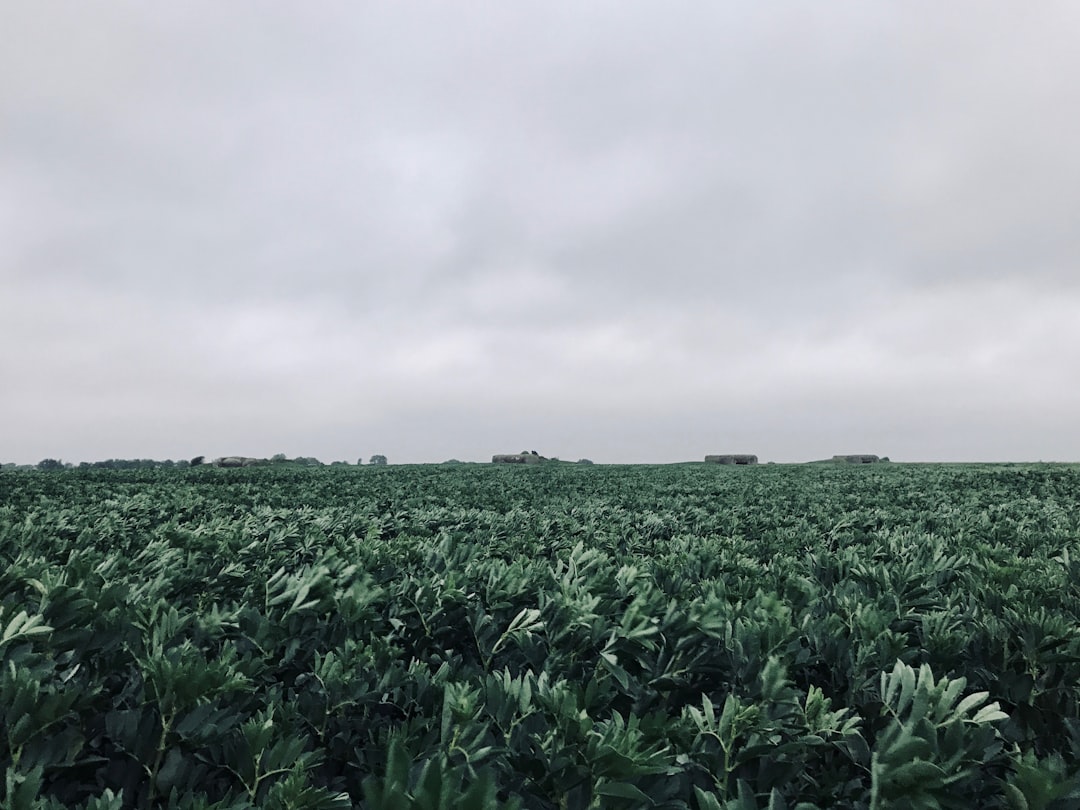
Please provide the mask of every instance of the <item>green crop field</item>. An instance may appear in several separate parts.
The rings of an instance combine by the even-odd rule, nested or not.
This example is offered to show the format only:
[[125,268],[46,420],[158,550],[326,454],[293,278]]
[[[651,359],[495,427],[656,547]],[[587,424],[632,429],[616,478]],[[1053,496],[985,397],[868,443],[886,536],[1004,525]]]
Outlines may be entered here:
[[383,467],[0,471],[0,789],[4,808],[178,808],[643,808],[1080,808],[1080,468],[1063,465],[588,466],[550,464]]

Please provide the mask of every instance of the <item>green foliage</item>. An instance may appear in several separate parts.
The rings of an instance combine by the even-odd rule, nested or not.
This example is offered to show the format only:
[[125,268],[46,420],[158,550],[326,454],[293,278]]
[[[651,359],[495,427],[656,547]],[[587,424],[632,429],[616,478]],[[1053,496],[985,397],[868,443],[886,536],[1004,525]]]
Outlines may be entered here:
[[928,665],[923,664],[918,671],[898,661],[891,674],[882,673],[880,689],[883,716],[889,719],[875,741],[871,769],[872,781],[871,810],[900,806],[926,808],[986,806],[996,789],[990,776],[994,765],[1002,763],[1003,744],[991,724],[1009,719],[996,702],[987,704],[988,692],[978,692],[962,697],[966,684],[965,678],[935,680]]
[[0,491],[0,806],[34,808],[447,808],[745,810],[761,808],[1080,808],[1080,472],[1071,467],[761,466],[733,474],[700,465],[656,468],[555,464],[516,468],[474,465],[308,467],[283,463],[259,468],[79,468],[57,475],[5,469]]

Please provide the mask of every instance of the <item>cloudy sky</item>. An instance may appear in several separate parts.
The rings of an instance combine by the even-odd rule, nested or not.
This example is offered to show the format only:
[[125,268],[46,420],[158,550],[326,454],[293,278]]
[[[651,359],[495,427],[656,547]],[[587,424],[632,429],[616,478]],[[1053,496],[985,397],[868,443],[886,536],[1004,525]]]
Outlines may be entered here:
[[284,454],[354,461],[381,452],[393,462],[476,460],[523,449],[602,462],[669,462],[734,451],[787,462],[865,451],[904,461],[1080,459],[1080,4],[1062,2],[750,3],[517,2],[489,3],[83,2],[36,0],[0,6],[0,462]]

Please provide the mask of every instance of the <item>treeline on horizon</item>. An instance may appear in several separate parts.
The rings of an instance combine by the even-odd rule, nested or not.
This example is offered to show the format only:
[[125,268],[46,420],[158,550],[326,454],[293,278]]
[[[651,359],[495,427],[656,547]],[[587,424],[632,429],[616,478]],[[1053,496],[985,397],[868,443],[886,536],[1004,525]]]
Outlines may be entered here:
[[[153,469],[185,469],[200,466],[242,466],[218,463],[233,458],[243,461],[253,462],[243,466],[259,466],[282,465],[315,467],[364,466],[383,466],[389,464],[387,457],[381,454],[374,454],[366,461],[359,457],[355,463],[343,461],[324,462],[317,458],[301,456],[290,458],[283,454],[276,454],[270,458],[224,457],[211,460],[203,456],[197,456],[189,460],[121,459],[73,463],[47,457],[36,464],[0,463],[0,470],[28,470],[51,471],[101,469],[120,470]],[[447,465],[480,464],[487,462],[467,462],[452,458],[439,463]],[[594,464],[590,459],[578,459],[577,464]],[[546,462],[562,463],[557,457],[542,459]]]
[[[0,463],[0,470],[17,471],[55,471],[100,469],[117,470],[162,469],[186,469],[199,466],[216,467],[216,460],[209,460],[202,456],[197,456],[191,459],[172,460],[138,459],[111,459],[73,463],[47,457],[35,464]],[[324,462],[315,457],[288,457],[283,454],[278,454],[268,459],[258,459],[260,466],[273,465],[283,465],[313,467],[378,466],[390,464],[384,455],[373,455],[367,462],[361,457],[355,462],[342,461]],[[467,462],[456,459],[449,459],[442,462],[432,462],[447,465],[472,464],[484,464],[488,462]],[[800,463],[816,465],[841,462],[838,456],[831,459],[814,460]],[[969,462],[1010,464],[1027,463],[1072,463],[1068,462],[1046,462],[1040,460],[1036,462]],[[582,458],[575,463],[581,465],[592,465],[592,460]],[[551,458],[544,461],[562,464],[575,462],[563,462],[556,458]],[[889,463],[888,457],[882,457],[879,461]],[[771,466],[778,462],[768,461],[764,466]]]
[[[205,465],[212,466],[214,461],[207,460],[205,456],[197,456],[191,459],[172,460],[138,459],[111,459],[99,461],[82,461],[77,464],[47,457],[36,464],[2,463],[0,469],[29,470],[35,469],[43,471],[106,469],[122,470],[163,468],[168,469],[187,468]],[[289,458],[282,454],[278,454],[265,461],[269,464],[284,464],[319,467],[324,466],[353,466],[349,461],[335,461],[327,464],[314,457],[302,457]],[[375,455],[367,463],[377,465],[386,463],[386,457]],[[364,465],[363,458],[357,460],[356,465]]]

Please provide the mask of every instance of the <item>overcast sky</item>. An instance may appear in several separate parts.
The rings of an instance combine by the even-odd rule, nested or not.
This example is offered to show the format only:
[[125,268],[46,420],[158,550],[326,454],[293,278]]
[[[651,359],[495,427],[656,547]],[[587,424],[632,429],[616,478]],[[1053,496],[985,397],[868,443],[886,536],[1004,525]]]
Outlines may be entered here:
[[1080,460],[1080,4],[1072,2],[585,3],[131,2],[16,0],[0,5],[0,462],[296,454],[352,462],[379,452],[394,462],[477,460],[526,449],[563,458],[625,463],[700,460],[706,453],[753,452],[764,460],[801,461],[845,453],[878,453],[899,461]]

